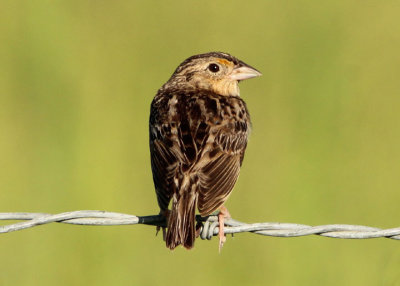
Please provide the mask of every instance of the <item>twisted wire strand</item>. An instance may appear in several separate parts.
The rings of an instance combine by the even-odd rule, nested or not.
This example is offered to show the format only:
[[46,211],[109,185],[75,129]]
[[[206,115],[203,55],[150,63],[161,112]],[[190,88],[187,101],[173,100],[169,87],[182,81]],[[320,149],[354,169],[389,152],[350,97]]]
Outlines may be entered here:
[[[317,235],[334,238],[353,239],[379,238],[381,237],[400,240],[400,228],[382,229],[373,227],[358,225],[337,224],[314,226],[299,224],[269,222],[248,224],[232,219],[226,219],[224,230],[225,234],[230,234],[248,232],[266,236],[281,237],[295,237],[311,235]],[[57,214],[16,212],[14,213],[0,213],[0,221],[13,220],[26,220],[23,222],[13,223],[0,226],[0,234],[21,230],[41,225],[55,222],[79,225],[105,226],[118,225],[130,225],[141,224],[165,227],[166,223],[165,219],[162,215],[140,216],[111,212],[91,210],[82,210]],[[196,216],[196,220],[201,226],[200,235],[201,239],[209,239],[218,234],[219,229],[218,216],[210,216],[206,217]]]

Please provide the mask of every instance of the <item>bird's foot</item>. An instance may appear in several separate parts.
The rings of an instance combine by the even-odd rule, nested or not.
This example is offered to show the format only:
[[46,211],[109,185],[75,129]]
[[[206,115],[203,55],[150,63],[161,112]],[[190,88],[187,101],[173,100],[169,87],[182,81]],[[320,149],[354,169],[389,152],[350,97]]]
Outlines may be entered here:
[[167,240],[166,239],[166,229],[165,227],[157,226],[156,229],[156,236],[157,236],[160,230],[161,228],[162,230],[163,241]]
[[222,206],[218,215],[219,227],[219,252],[221,252],[223,246],[226,241],[226,237],[224,231],[224,224],[225,218],[229,218],[231,217],[226,207],[224,206]]
[[[156,236],[157,236],[160,230],[161,228],[162,230],[163,238],[164,242],[166,238],[166,227],[164,226],[157,226],[156,229]],[[168,225],[168,220],[170,212],[170,210],[161,210],[160,213],[160,215],[162,215],[166,218],[166,222]]]

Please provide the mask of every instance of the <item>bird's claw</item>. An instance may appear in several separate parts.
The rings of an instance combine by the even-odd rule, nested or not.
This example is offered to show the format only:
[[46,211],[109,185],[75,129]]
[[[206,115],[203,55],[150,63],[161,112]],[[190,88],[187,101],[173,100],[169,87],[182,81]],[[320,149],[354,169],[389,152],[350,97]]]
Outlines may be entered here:
[[224,244],[226,241],[226,236],[224,235],[222,236],[220,236],[219,239],[219,253],[221,253],[222,248]]
[[166,229],[165,227],[157,226],[156,229],[156,236],[157,236],[160,230],[161,229],[162,229],[163,239],[164,242],[166,238]]

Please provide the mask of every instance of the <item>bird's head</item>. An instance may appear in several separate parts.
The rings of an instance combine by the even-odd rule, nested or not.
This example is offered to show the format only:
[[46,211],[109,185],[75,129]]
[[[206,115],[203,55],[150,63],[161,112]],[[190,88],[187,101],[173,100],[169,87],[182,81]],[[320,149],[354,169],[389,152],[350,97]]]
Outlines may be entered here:
[[187,88],[205,90],[211,91],[218,94],[226,96],[239,96],[240,92],[238,84],[241,80],[244,80],[262,75],[259,71],[234,57],[228,54],[219,52],[212,52],[210,53],[202,54],[193,56],[187,59],[181,64],[177,68],[166,85],[181,88]]

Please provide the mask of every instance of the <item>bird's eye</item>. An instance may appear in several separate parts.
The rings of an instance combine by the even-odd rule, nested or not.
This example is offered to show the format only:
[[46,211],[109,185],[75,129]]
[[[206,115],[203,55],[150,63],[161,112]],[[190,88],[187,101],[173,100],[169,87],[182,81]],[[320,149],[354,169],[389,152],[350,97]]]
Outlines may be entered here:
[[216,73],[220,70],[220,68],[217,64],[213,63],[209,65],[208,68],[211,72]]

